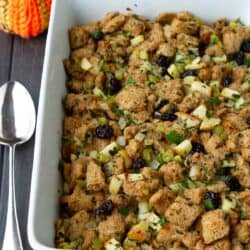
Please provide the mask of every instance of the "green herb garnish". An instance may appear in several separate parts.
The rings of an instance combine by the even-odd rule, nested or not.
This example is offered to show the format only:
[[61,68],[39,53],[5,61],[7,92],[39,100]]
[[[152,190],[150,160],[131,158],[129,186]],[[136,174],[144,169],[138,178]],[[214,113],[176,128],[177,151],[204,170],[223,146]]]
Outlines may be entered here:
[[239,216],[240,220],[242,220],[246,219],[246,216],[245,212],[241,211]]
[[116,108],[115,110],[114,108],[114,112],[117,116],[121,116],[124,115],[124,111],[118,108]]
[[219,39],[215,34],[212,34],[210,37],[210,45],[214,45],[219,43],[220,40]]
[[128,84],[130,85],[135,84],[135,80],[131,77],[128,77],[127,81],[127,85]]
[[213,210],[214,208],[214,206],[211,200],[209,199],[205,199],[204,202],[204,206],[206,210]]
[[250,67],[250,58],[245,58],[244,61],[244,65],[247,65],[245,66]]
[[129,212],[127,207],[119,207],[118,210],[118,212],[124,216],[128,215]]
[[166,224],[166,220],[164,216],[160,217],[160,222],[159,222],[162,227]]
[[95,29],[91,34],[93,38],[97,41],[102,39],[104,35],[103,32],[99,29]]
[[209,103],[213,105],[217,105],[221,104],[221,100],[217,97],[209,97],[208,100]]
[[186,137],[180,134],[176,131],[174,130],[170,130],[166,135],[166,140],[171,143],[179,144],[180,143],[186,139]]

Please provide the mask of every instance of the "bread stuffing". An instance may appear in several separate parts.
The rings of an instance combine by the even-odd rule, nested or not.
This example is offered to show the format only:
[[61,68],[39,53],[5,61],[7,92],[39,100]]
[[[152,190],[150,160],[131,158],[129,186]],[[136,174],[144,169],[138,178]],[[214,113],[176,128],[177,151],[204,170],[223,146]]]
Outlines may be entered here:
[[56,222],[55,246],[60,249],[93,250],[239,250],[250,249],[250,29],[238,20],[221,19],[209,24],[187,12],[183,11],[178,13],[162,12],[154,21],[135,14],[110,12],[101,20],[71,28],[69,34],[70,56],[63,61],[67,78],[66,86],[68,91],[63,100],[65,115],[63,122],[63,131],[60,166],[63,183],[59,203],[59,216]]

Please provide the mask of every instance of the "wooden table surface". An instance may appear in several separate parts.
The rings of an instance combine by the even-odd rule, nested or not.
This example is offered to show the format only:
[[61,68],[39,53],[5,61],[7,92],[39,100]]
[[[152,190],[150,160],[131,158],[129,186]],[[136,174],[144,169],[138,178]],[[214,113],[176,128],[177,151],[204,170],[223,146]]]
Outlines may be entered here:
[[[9,80],[17,80],[23,83],[30,92],[35,104],[37,110],[39,97],[40,85],[46,38],[46,33],[37,38],[29,40],[24,40],[14,36],[4,34],[0,30],[0,85]],[[24,250],[30,250],[26,234],[27,220],[29,198],[32,167],[33,157],[34,135],[31,140],[25,144],[17,147],[15,161],[16,185],[17,210],[20,226],[21,234],[24,246]],[[4,217],[6,213],[6,194],[5,192],[7,184],[8,150],[2,147],[0,149],[0,174],[1,186],[0,219],[0,242],[2,242],[1,236],[2,238],[4,227]]]

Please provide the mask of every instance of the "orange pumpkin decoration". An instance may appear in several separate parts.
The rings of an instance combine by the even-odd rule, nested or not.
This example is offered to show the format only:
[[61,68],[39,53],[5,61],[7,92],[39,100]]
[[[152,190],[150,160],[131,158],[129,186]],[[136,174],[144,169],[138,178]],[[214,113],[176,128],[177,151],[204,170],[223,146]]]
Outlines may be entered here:
[[24,38],[34,37],[46,30],[48,26],[49,22],[50,9],[52,0],[0,0],[0,29],[1,29],[7,32],[16,34]]

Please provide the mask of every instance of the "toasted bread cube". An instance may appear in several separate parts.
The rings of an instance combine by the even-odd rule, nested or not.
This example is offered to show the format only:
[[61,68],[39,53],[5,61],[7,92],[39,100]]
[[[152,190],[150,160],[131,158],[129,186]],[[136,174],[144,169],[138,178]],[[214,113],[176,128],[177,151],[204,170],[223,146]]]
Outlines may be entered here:
[[194,222],[202,212],[202,208],[200,206],[192,204],[187,200],[179,196],[178,196],[172,205],[170,205],[166,211],[165,216],[168,222],[177,226],[184,229],[188,229]]
[[202,230],[202,234],[205,244],[209,244],[217,240],[221,239],[229,234],[229,225],[227,221],[225,219],[225,214],[223,210],[222,209],[218,209],[216,210],[210,211],[204,214],[201,219]]

